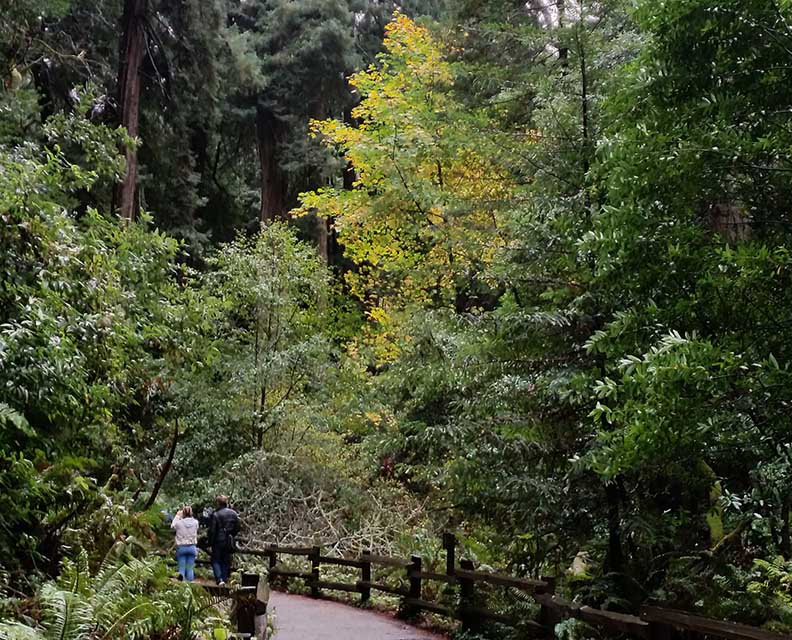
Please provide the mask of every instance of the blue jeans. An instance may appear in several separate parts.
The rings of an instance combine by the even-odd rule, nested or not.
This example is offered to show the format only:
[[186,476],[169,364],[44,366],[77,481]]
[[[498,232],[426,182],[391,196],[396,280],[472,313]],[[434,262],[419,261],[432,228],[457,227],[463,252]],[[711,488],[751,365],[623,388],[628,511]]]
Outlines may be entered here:
[[212,566],[215,580],[218,584],[221,582],[227,582],[229,578],[231,559],[231,551],[224,548],[213,548],[212,553]]
[[178,546],[176,555],[178,564],[178,569],[180,576],[186,581],[191,583],[194,579],[194,568],[197,555],[197,549],[195,545],[184,545],[182,546]]

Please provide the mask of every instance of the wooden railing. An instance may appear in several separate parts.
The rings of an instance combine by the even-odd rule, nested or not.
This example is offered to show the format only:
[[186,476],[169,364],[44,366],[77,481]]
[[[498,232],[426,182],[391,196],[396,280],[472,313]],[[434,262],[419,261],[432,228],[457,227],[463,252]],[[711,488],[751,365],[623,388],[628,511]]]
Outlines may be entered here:
[[212,596],[219,601],[231,602],[229,614],[232,623],[236,630],[232,637],[236,640],[266,640],[267,618],[267,606],[269,594],[268,584],[260,575],[253,573],[242,573],[240,584],[234,587],[213,585],[202,583],[201,586]]
[[[230,620],[236,631],[230,636],[230,640],[265,640],[267,623],[267,606],[269,594],[269,585],[266,577],[256,573],[241,573],[239,583],[232,586],[220,586],[206,580],[199,579],[193,583],[206,590],[215,605],[222,603],[228,605]],[[159,551],[153,554],[163,558],[172,566],[177,565],[172,554]],[[211,566],[211,560],[197,559],[194,563],[199,566]]]
[[[475,628],[489,620],[513,626],[519,624],[530,636],[551,638],[556,624],[566,619],[579,619],[609,634],[630,636],[647,640],[672,640],[684,634],[684,638],[723,638],[729,640],[790,640],[790,636],[744,625],[704,617],[677,610],[655,607],[643,607],[638,616],[597,609],[568,601],[554,594],[554,578],[535,579],[521,578],[501,573],[477,571],[469,559],[455,560],[457,543],[454,534],[443,534],[443,542],[446,558],[446,569],[444,573],[424,571],[421,556],[413,555],[409,559],[375,555],[366,550],[357,557],[340,558],[322,554],[321,546],[301,547],[267,545],[262,549],[242,547],[236,553],[267,558],[270,584],[282,578],[302,579],[314,597],[320,597],[323,590],[359,593],[362,602],[369,601],[372,590],[399,596],[404,610],[409,613],[425,611],[460,620],[464,628]],[[479,606],[476,587],[480,583],[515,589],[528,594],[541,607],[538,620],[517,619]],[[458,600],[455,606],[423,599],[424,585],[428,580],[458,586]],[[321,565],[341,566],[359,570],[361,576],[354,583],[322,580]],[[404,572],[407,589],[372,580],[372,568],[391,567]],[[311,572],[282,568],[278,562],[278,555],[302,556],[311,563]]]

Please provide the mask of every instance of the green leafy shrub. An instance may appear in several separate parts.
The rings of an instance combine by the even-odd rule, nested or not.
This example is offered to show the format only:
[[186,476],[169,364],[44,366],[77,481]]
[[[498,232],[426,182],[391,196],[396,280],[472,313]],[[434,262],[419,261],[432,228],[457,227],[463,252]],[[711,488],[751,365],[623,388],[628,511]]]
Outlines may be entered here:
[[769,629],[783,633],[792,633],[792,563],[779,556],[771,559],[758,559],[754,561],[755,574],[752,580],[748,583],[747,592],[753,596],[752,600],[756,604],[761,604],[768,621],[765,626]]
[[139,559],[130,554],[126,545],[118,544],[110,551],[96,571],[90,571],[87,553],[80,553],[75,560],[64,561],[59,579],[43,584],[37,596],[39,606],[37,620],[0,622],[0,634],[15,640],[29,639],[44,640],[81,640],[97,637],[113,640],[141,640],[167,637],[176,640],[191,640],[199,633],[223,623],[216,612],[211,608],[207,594],[199,587],[171,580],[167,568],[162,560],[150,557]]

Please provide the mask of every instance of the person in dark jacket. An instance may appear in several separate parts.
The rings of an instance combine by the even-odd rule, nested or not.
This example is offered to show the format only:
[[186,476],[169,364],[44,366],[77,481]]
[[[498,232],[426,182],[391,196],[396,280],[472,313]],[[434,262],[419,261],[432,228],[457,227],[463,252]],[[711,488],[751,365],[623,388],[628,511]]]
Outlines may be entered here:
[[239,531],[239,516],[233,509],[228,508],[228,497],[220,495],[216,499],[216,509],[210,518],[208,540],[211,547],[212,566],[215,579],[217,584],[223,586],[229,579],[231,559],[235,543],[235,538]]

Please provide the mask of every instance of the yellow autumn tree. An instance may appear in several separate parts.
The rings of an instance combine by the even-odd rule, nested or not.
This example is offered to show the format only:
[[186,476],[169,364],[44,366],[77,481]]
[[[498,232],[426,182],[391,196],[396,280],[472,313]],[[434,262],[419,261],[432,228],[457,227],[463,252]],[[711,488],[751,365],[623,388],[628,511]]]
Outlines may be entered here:
[[335,119],[312,122],[313,133],[341,152],[354,169],[356,180],[352,189],[327,187],[301,196],[301,213],[313,212],[332,219],[346,256],[355,262],[357,268],[347,276],[353,293],[366,302],[370,318],[385,327],[394,312],[416,305],[469,307],[486,287],[486,267],[500,245],[498,203],[508,199],[514,188],[510,179],[502,174],[492,159],[497,152],[486,116],[464,107],[454,94],[454,69],[437,40],[425,29],[398,12],[386,29],[385,49],[377,64],[352,76],[350,82],[362,99],[353,112],[353,125]]

